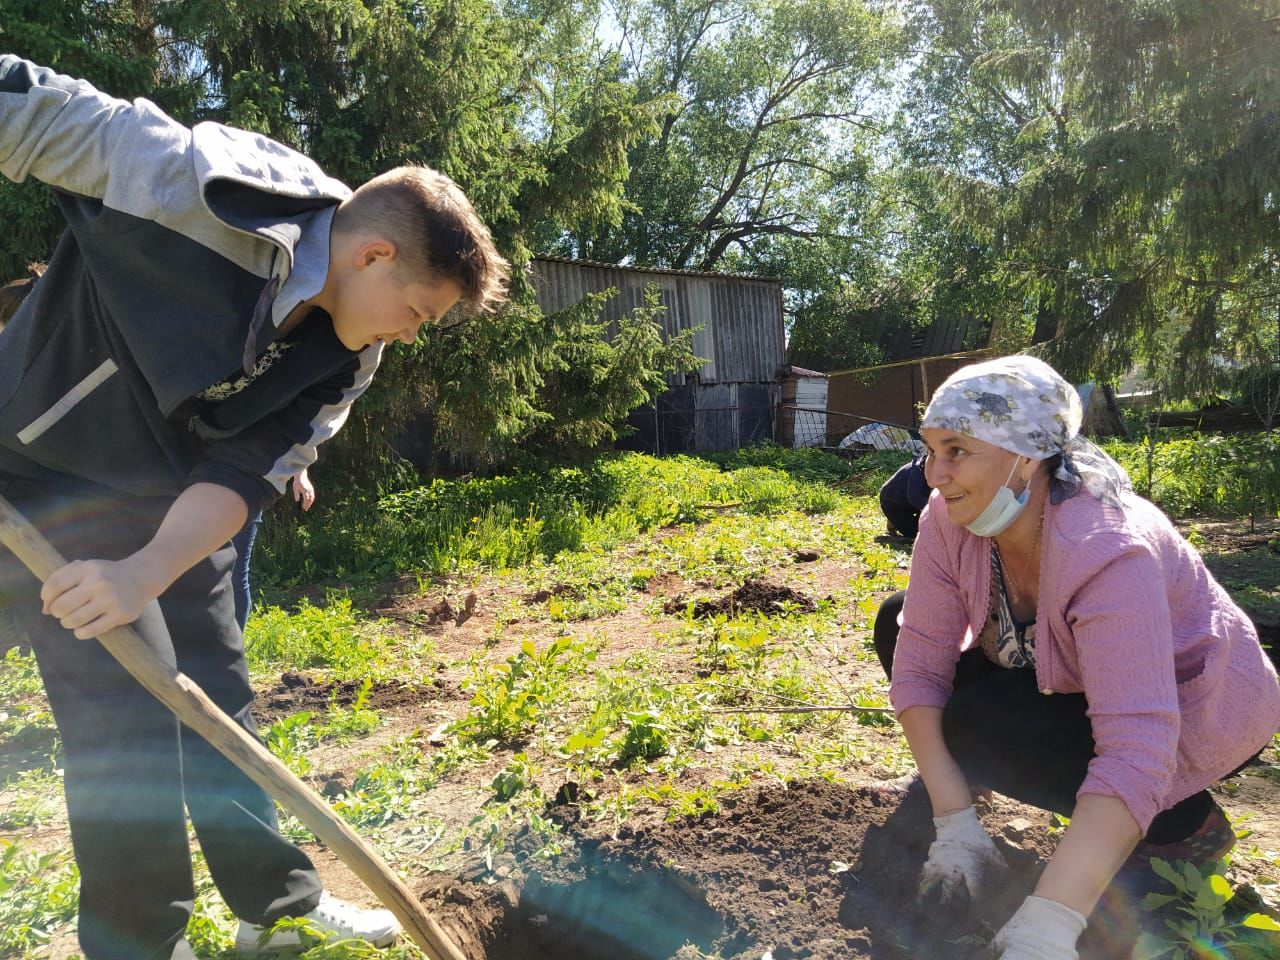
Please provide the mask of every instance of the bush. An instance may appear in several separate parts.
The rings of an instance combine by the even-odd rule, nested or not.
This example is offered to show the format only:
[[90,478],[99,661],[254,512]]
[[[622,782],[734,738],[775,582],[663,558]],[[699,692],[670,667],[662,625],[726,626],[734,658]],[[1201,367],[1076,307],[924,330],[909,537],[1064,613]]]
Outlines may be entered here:
[[1280,509],[1280,429],[1268,433],[1225,435],[1206,435],[1192,433],[1157,441],[1148,477],[1148,451],[1145,444],[1108,441],[1102,447],[1128,471],[1136,491],[1154,502],[1171,516],[1204,515],[1256,515],[1261,512],[1273,513]]

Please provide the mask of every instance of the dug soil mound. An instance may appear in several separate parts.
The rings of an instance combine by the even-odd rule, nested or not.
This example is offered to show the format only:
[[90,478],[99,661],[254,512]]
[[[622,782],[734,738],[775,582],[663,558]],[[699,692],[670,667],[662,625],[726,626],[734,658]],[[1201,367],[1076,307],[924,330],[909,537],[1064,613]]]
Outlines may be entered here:
[[1008,882],[977,909],[955,916],[917,909],[913,891],[933,833],[927,797],[918,789],[902,799],[818,780],[766,788],[723,802],[719,814],[669,823],[634,821],[610,835],[575,818],[575,808],[561,806],[553,811],[577,842],[575,851],[550,865],[528,861],[498,883],[488,885],[435,877],[421,893],[430,910],[452,932],[472,960],[490,957],[538,960],[571,956],[588,960],[662,960],[680,955],[685,944],[737,960],[808,958],[815,960],[900,960],[907,957],[973,960],[985,956],[986,942],[1033,887],[1050,843],[1044,815],[1040,827],[1011,815],[1026,809],[1013,806],[987,811],[988,825],[1012,868]]
[[[278,719],[306,710],[323,710],[332,705],[348,708],[359,699],[363,685],[359,680],[347,680],[332,682],[317,681],[302,672],[285,672],[281,677],[279,683],[267,689],[256,691],[252,710],[255,721],[262,727]],[[371,710],[381,710],[413,704],[432,699],[439,694],[441,682],[437,680],[424,686],[381,682],[373,682],[364,705]]]
[[[731,593],[716,600],[705,599],[694,601],[692,614],[696,618],[709,618],[721,614],[732,617],[747,612],[760,612],[771,616],[788,610],[810,614],[817,609],[816,603],[805,594],[789,587],[764,580],[749,579]],[[677,595],[664,605],[664,612],[670,615],[684,612],[690,601]]]

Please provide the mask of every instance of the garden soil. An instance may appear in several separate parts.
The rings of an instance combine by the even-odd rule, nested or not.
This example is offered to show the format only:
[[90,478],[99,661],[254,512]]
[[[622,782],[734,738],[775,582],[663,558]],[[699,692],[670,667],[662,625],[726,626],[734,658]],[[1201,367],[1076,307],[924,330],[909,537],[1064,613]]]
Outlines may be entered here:
[[[886,790],[877,758],[896,748],[892,728],[860,727],[868,758],[841,771],[848,782],[763,780],[720,798],[716,813],[667,821],[659,811],[634,811],[623,824],[584,820],[562,778],[539,784],[545,795],[559,798],[544,812],[566,835],[565,854],[555,859],[534,855],[546,838],[513,838],[506,852],[483,858],[473,848],[434,858],[436,873],[412,875],[408,882],[472,959],[685,960],[713,952],[728,960],[907,960],[975,960],[1033,885],[1057,839],[1051,816],[1000,797],[979,804],[980,815],[1011,867],[1009,879],[967,913],[918,908],[913,891],[933,833],[927,799],[918,787],[903,793]],[[597,665],[651,650],[656,607],[675,598],[682,616],[692,595],[698,615],[753,609],[775,614],[781,602],[809,610],[816,597],[834,596],[837,609],[853,610],[852,591],[863,571],[835,558],[805,555],[733,588],[660,573],[623,611],[580,624],[560,624],[524,612],[540,601],[531,585],[478,576],[442,598],[410,583],[373,604],[379,613],[429,637],[444,667],[415,684],[374,683],[365,702],[385,718],[377,733],[353,746],[325,745],[312,753],[314,786],[330,796],[345,789],[380,745],[399,739],[435,750],[429,733],[466,710],[466,659],[479,650],[493,663],[511,655],[525,639],[541,644],[564,633],[608,636]],[[1214,792],[1258,853],[1238,857],[1229,876],[1241,893],[1274,881],[1275,851],[1280,850],[1280,802],[1273,779],[1246,773]],[[333,702],[348,707],[362,694],[359,683],[325,683],[305,673],[288,673],[258,692],[253,712],[261,726],[301,710],[323,711]],[[484,807],[492,778],[504,768],[516,746],[505,745],[487,762],[431,791],[430,822],[456,833]],[[1083,960],[1123,960],[1136,932],[1132,912],[1114,909],[1092,921],[1080,948]],[[338,895],[370,904],[368,890],[322,846],[308,845],[327,887]],[[0,831],[38,850],[67,849],[65,820],[59,815],[39,829]],[[864,657],[829,666],[849,688],[884,682],[873,660]],[[687,770],[681,786],[693,788],[734,759],[724,747],[715,761]],[[691,651],[671,648],[659,669],[676,680],[692,672]],[[54,960],[76,956],[73,932],[61,929],[42,956]],[[412,846],[426,826],[404,822],[404,840]],[[1239,527],[1223,532],[1205,525],[1205,536],[1240,537]],[[0,761],[23,745],[0,744]],[[395,823],[385,830],[385,842],[397,843]],[[556,584],[548,596],[573,589]]]
[[[585,960],[662,960],[713,952],[735,960],[900,960],[907,957],[970,960],[986,957],[988,940],[1031,890],[1053,843],[1044,814],[999,798],[981,805],[984,820],[1011,868],[1007,880],[972,910],[920,909],[913,896],[932,832],[927,798],[918,786],[901,796],[819,780],[763,788],[724,801],[718,814],[672,822],[635,820],[609,834],[577,821],[572,806],[552,810],[578,842],[576,851],[550,865],[538,862],[502,867],[485,882],[464,882],[452,876],[435,875],[419,887],[424,903],[472,959],[538,960],[567,957]],[[1094,928],[1080,947],[1083,960],[1119,960],[1127,955],[1138,928],[1095,918]]]

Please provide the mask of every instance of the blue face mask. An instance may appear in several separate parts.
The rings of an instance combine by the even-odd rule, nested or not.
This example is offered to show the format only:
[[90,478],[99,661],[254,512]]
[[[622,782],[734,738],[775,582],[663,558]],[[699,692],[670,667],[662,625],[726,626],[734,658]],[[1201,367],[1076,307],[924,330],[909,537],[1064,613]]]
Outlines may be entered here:
[[1030,483],[1020,495],[1015,495],[1009,487],[1008,483],[1017,467],[1016,459],[1004,484],[998,489],[991,502],[977,518],[965,525],[968,530],[978,536],[993,537],[1003,532],[1017,519],[1029,500]]

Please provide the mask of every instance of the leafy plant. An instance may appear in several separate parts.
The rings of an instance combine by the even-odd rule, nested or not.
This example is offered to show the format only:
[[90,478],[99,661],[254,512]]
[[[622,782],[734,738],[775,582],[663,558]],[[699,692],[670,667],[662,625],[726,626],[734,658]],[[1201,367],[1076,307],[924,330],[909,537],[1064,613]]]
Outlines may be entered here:
[[625,731],[619,743],[617,761],[619,766],[628,767],[639,761],[647,762],[658,757],[675,754],[675,743],[670,721],[659,709],[650,707],[644,710],[629,712],[623,716]]
[[1280,924],[1265,914],[1251,913],[1240,919],[1232,918],[1227,908],[1236,893],[1225,877],[1215,872],[1204,875],[1190,862],[1182,861],[1176,866],[1156,857],[1150,862],[1153,872],[1172,886],[1173,894],[1150,893],[1143,900],[1143,907],[1151,912],[1173,906],[1173,915],[1164,920],[1165,934],[1160,936],[1145,932],[1139,939],[1133,954],[1140,960],[1156,960],[1167,957],[1171,960],[1191,960],[1210,951],[1219,956],[1245,946],[1246,937],[1254,931],[1280,932]]
[[349,597],[334,597],[323,607],[315,606],[305,599],[301,600],[295,613],[274,606],[256,611],[249,621],[246,632],[246,656],[252,669],[275,668],[285,665],[294,670],[311,667],[327,667],[339,676],[367,678],[385,671],[388,655],[379,626],[358,620]]
[[566,681],[582,665],[594,659],[595,654],[569,638],[561,637],[540,650],[531,640],[524,641],[519,652],[501,664],[487,664],[480,660],[473,661],[471,674],[462,686],[472,694],[471,707],[466,716],[453,724],[450,729],[473,740],[494,739],[502,743],[526,733],[563,694]]
[[335,740],[343,745],[356,738],[368,735],[380,726],[381,718],[377,712],[368,708],[373,686],[372,678],[366,677],[362,682],[355,699],[349,707],[344,707],[337,702],[336,695],[328,707],[324,720],[313,727],[317,740]]
[[315,732],[311,725],[312,713],[308,711],[302,711],[280,719],[271,724],[262,734],[263,740],[268,749],[297,775],[303,777],[310,772],[312,765],[305,752],[316,743]]
[[0,838],[0,955],[25,955],[48,942],[53,931],[73,918],[78,904],[78,873],[69,855],[62,852],[40,854],[27,852],[14,840]]

